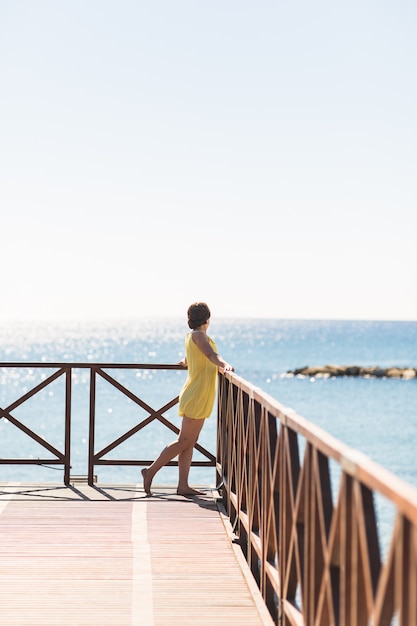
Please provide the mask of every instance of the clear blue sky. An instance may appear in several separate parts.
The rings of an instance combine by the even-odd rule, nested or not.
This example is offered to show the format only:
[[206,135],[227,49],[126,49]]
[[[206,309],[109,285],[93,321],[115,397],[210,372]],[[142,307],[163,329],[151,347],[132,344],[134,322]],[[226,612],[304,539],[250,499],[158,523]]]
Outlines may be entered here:
[[1,318],[92,318],[184,315],[188,304],[196,300],[206,300],[216,316],[300,318],[417,319],[416,269],[417,265],[417,4],[413,1],[364,0],[347,2],[188,0],[0,0],[0,158],[1,248],[2,253]]

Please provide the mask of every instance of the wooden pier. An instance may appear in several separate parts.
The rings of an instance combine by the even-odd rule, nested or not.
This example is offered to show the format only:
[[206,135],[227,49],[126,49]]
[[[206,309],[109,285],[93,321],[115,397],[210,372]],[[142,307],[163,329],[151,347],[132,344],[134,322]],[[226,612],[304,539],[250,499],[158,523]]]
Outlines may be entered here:
[[[0,418],[41,447],[43,456],[11,457],[5,440],[1,442],[0,465],[45,465],[63,469],[63,486],[0,485],[0,624],[7,626],[99,626],[201,624],[272,624],[286,626],[417,626],[417,490],[349,447],[234,373],[219,374],[216,451],[211,452],[196,444],[199,456],[192,465],[215,468],[217,490],[191,501],[176,495],[174,487],[157,490],[156,497],[146,498],[141,486],[95,485],[96,468],[122,466],[147,466],[150,462],[135,448],[134,458],[125,458],[121,445],[135,437],[139,445],[144,429],[156,421],[177,434],[178,428],[166,415],[179,399],[158,397],[156,408],[139,395],[135,376],[127,375],[139,370],[180,370],[178,364],[44,363],[1,363],[12,393],[15,371],[29,368],[33,386],[0,409]],[[74,409],[72,387],[75,370],[89,370],[89,409],[88,456],[84,485],[77,483],[72,475],[71,431]],[[100,438],[101,394],[105,392],[106,402],[116,407],[119,400],[127,398],[133,405],[133,426],[119,422],[122,430],[103,443]],[[37,415],[48,415],[51,400],[56,413],[61,402],[62,428],[60,448],[46,438],[26,406],[37,399],[41,403]]]
[[147,498],[140,486],[36,485],[9,483],[0,485],[0,623],[4,626],[163,626],[207,624],[226,625],[269,626],[273,623],[239,546],[234,543],[228,520],[218,507],[218,493],[207,488],[205,495],[192,499],[177,496],[173,487],[156,487],[153,497]]

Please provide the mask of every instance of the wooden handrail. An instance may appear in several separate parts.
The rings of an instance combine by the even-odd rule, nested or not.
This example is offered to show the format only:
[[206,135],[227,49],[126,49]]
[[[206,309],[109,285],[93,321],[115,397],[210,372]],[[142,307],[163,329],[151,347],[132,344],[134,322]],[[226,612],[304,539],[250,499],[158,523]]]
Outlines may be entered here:
[[[237,375],[229,373],[219,377],[217,452],[217,473],[225,505],[240,543],[275,623],[310,626],[359,626],[363,625],[388,626],[396,616],[403,626],[417,626],[417,490],[404,482],[357,451],[350,448]],[[381,539],[376,512],[375,499],[380,496],[386,498],[395,509],[387,554],[381,555]],[[339,483],[333,500],[334,466],[338,469]]]

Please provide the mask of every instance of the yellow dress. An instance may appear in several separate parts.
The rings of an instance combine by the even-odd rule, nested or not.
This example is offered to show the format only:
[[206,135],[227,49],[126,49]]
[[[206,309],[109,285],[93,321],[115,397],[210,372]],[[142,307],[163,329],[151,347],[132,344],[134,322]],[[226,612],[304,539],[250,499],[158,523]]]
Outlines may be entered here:
[[[197,419],[204,419],[209,417],[213,409],[216,394],[217,376],[218,368],[203,353],[194,342],[192,338],[192,331],[186,335],[185,342],[185,346],[188,369],[188,377],[180,393],[179,400],[179,408],[178,412],[181,417],[185,416]],[[217,352],[216,344],[211,338],[207,337],[215,352]]]

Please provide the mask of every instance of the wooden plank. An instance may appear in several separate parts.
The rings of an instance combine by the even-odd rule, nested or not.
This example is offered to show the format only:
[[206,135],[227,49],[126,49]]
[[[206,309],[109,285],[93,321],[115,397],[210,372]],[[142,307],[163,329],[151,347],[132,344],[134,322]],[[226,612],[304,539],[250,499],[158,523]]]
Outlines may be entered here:
[[211,492],[200,498],[191,500],[177,496],[172,488],[158,488],[155,497],[147,498],[138,486],[90,487],[86,485],[65,488],[46,485],[14,485],[0,485],[0,623],[4,626],[167,626],[198,624],[269,626],[273,623],[262,609],[263,603],[246,567],[236,557],[236,547],[232,543]]

